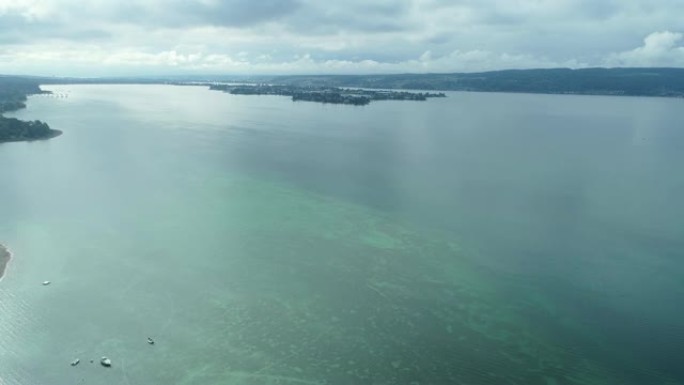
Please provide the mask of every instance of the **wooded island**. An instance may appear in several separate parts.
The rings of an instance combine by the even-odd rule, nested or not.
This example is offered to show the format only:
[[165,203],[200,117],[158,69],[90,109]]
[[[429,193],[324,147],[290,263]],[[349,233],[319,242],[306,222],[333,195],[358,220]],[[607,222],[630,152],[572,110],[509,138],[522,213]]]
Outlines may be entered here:
[[446,97],[444,93],[415,92],[380,90],[348,89],[334,87],[303,87],[291,85],[277,85],[265,84],[243,85],[212,84],[210,89],[237,95],[273,95],[288,96],[292,98],[292,101],[305,101],[334,104],[363,105],[368,105],[371,101],[390,100],[399,100],[424,101],[429,98]]

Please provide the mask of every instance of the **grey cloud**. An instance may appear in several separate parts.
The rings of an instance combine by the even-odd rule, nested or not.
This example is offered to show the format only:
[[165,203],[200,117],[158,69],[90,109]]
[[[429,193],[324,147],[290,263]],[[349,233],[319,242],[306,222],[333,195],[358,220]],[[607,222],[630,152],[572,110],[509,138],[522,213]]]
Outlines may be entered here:
[[530,2],[526,3],[498,0],[468,1],[459,2],[473,14],[478,22],[494,25],[517,25],[523,27],[530,25],[563,23],[567,22],[576,23],[578,27],[580,23],[591,23],[608,19],[618,14],[624,7],[614,0],[585,0],[546,2]]
[[14,14],[6,14],[4,15],[0,15],[0,31],[4,31],[0,35],[0,42],[5,43],[19,43],[24,41],[24,38],[18,32],[26,23],[25,19],[18,15]]
[[300,5],[297,0],[262,0],[258,1],[240,0],[224,0],[213,4],[209,3],[180,1],[171,2],[167,8],[169,11],[168,20],[173,21],[179,26],[188,25],[240,26],[247,26],[268,21],[276,20],[298,9]]
[[81,41],[90,42],[103,41],[112,38],[113,34],[107,31],[99,29],[78,29],[71,31],[65,31],[57,36],[61,38],[65,39]]
[[[206,63],[223,63],[225,67],[263,63],[272,71],[287,63],[294,68],[302,57],[306,65],[329,62],[352,63],[368,62],[378,63],[374,70],[399,68],[402,64],[413,70],[484,68],[542,66],[570,63],[597,65],[609,62],[619,65],[642,62],[679,62],[680,49],[677,45],[658,51],[654,50],[653,38],[639,50],[644,38],[655,31],[683,32],[680,17],[684,12],[684,0],[344,0],[143,0],[114,2],[110,0],[42,0],[38,1],[18,1],[9,8],[0,8],[0,49],[10,45],[38,62],[42,56],[30,53],[69,48],[80,52],[80,56],[96,55],[98,60],[110,54],[117,55],[110,63],[153,61],[153,66],[174,54],[207,58]],[[200,61],[167,59],[179,68]],[[40,6],[37,13],[20,7]],[[430,62],[439,63],[439,67],[429,67]],[[347,68],[362,68],[354,64]]]
[[433,45],[439,45],[446,44],[452,41],[454,39],[453,38],[452,34],[448,33],[439,33],[431,35],[424,40],[426,44]]
[[582,6],[583,14],[594,19],[604,20],[610,18],[619,14],[621,10],[620,3],[614,0],[605,0],[601,1],[591,0],[586,0],[581,2]]
[[411,1],[407,0],[395,1],[378,1],[370,2],[366,1],[350,0],[340,3],[314,1],[308,0],[299,11],[286,20],[288,28],[295,31],[317,34],[334,34],[343,32],[383,33],[388,32],[399,32],[411,30],[415,25],[411,19]]
[[70,25],[66,26],[55,20],[32,21],[17,13],[7,13],[0,16],[0,42],[7,44],[27,44],[35,40],[52,39],[60,39],[84,41],[90,41],[109,38],[111,34],[105,30],[93,28],[82,29],[78,26]]
[[202,26],[238,27],[245,27],[265,22],[277,20],[297,10],[300,6],[299,0],[261,0],[257,1],[243,0],[201,1],[173,0],[153,0],[148,2],[124,3],[106,7],[106,13],[100,12],[100,16],[114,23],[136,24],[152,28],[158,27],[167,28],[178,28]]

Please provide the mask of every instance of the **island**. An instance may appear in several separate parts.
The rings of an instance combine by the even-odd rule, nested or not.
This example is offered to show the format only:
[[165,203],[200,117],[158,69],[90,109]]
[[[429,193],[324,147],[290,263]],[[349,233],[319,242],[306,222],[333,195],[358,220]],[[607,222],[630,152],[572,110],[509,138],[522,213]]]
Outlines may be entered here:
[[39,121],[24,121],[14,118],[5,117],[1,115],[3,113],[20,109],[26,107],[25,103],[28,95],[46,93],[46,91],[41,90],[38,83],[30,79],[12,77],[0,76],[0,142],[28,141],[49,139],[61,135],[61,131],[51,129],[46,123]]
[[10,252],[4,245],[0,244],[0,280],[3,278],[8,264],[11,258],[11,254]]
[[247,85],[211,84],[210,90],[221,91],[236,95],[271,95],[288,96],[292,98],[292,101],[305,101],[334,104],[363,105],[368,105],[371,101],[394,100],[424,101],[429,98],[446,97],[445,93],[413,92],[383,90],[349,89],[334,87],[303,87],[292,85],[281,85],[263,84]]

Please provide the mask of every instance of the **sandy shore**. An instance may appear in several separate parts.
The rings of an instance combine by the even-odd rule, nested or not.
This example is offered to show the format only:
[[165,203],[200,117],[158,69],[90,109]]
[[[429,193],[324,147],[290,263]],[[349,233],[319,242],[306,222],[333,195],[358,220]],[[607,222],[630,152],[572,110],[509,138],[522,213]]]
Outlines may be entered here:
[[6,270],[8,264],[11,258],[11,254],[10,252],[4,245],[0,244],[0,280],[2,279]]

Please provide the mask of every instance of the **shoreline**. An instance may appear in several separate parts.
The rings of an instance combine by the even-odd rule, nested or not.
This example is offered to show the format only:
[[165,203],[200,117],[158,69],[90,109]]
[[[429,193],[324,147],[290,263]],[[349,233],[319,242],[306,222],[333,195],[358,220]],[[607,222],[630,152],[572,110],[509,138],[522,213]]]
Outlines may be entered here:
[[4,276],[12,256],[12,254],[4,245],[0,243],[0,281],[2,280]]
[[50,129],[50,134],[43,137],[29,138],[21,138],[6,140],[0,140],[0,144],[5,143],[28,142],[44,141],[52,139],[61,136],[64,132],[60,130]]

